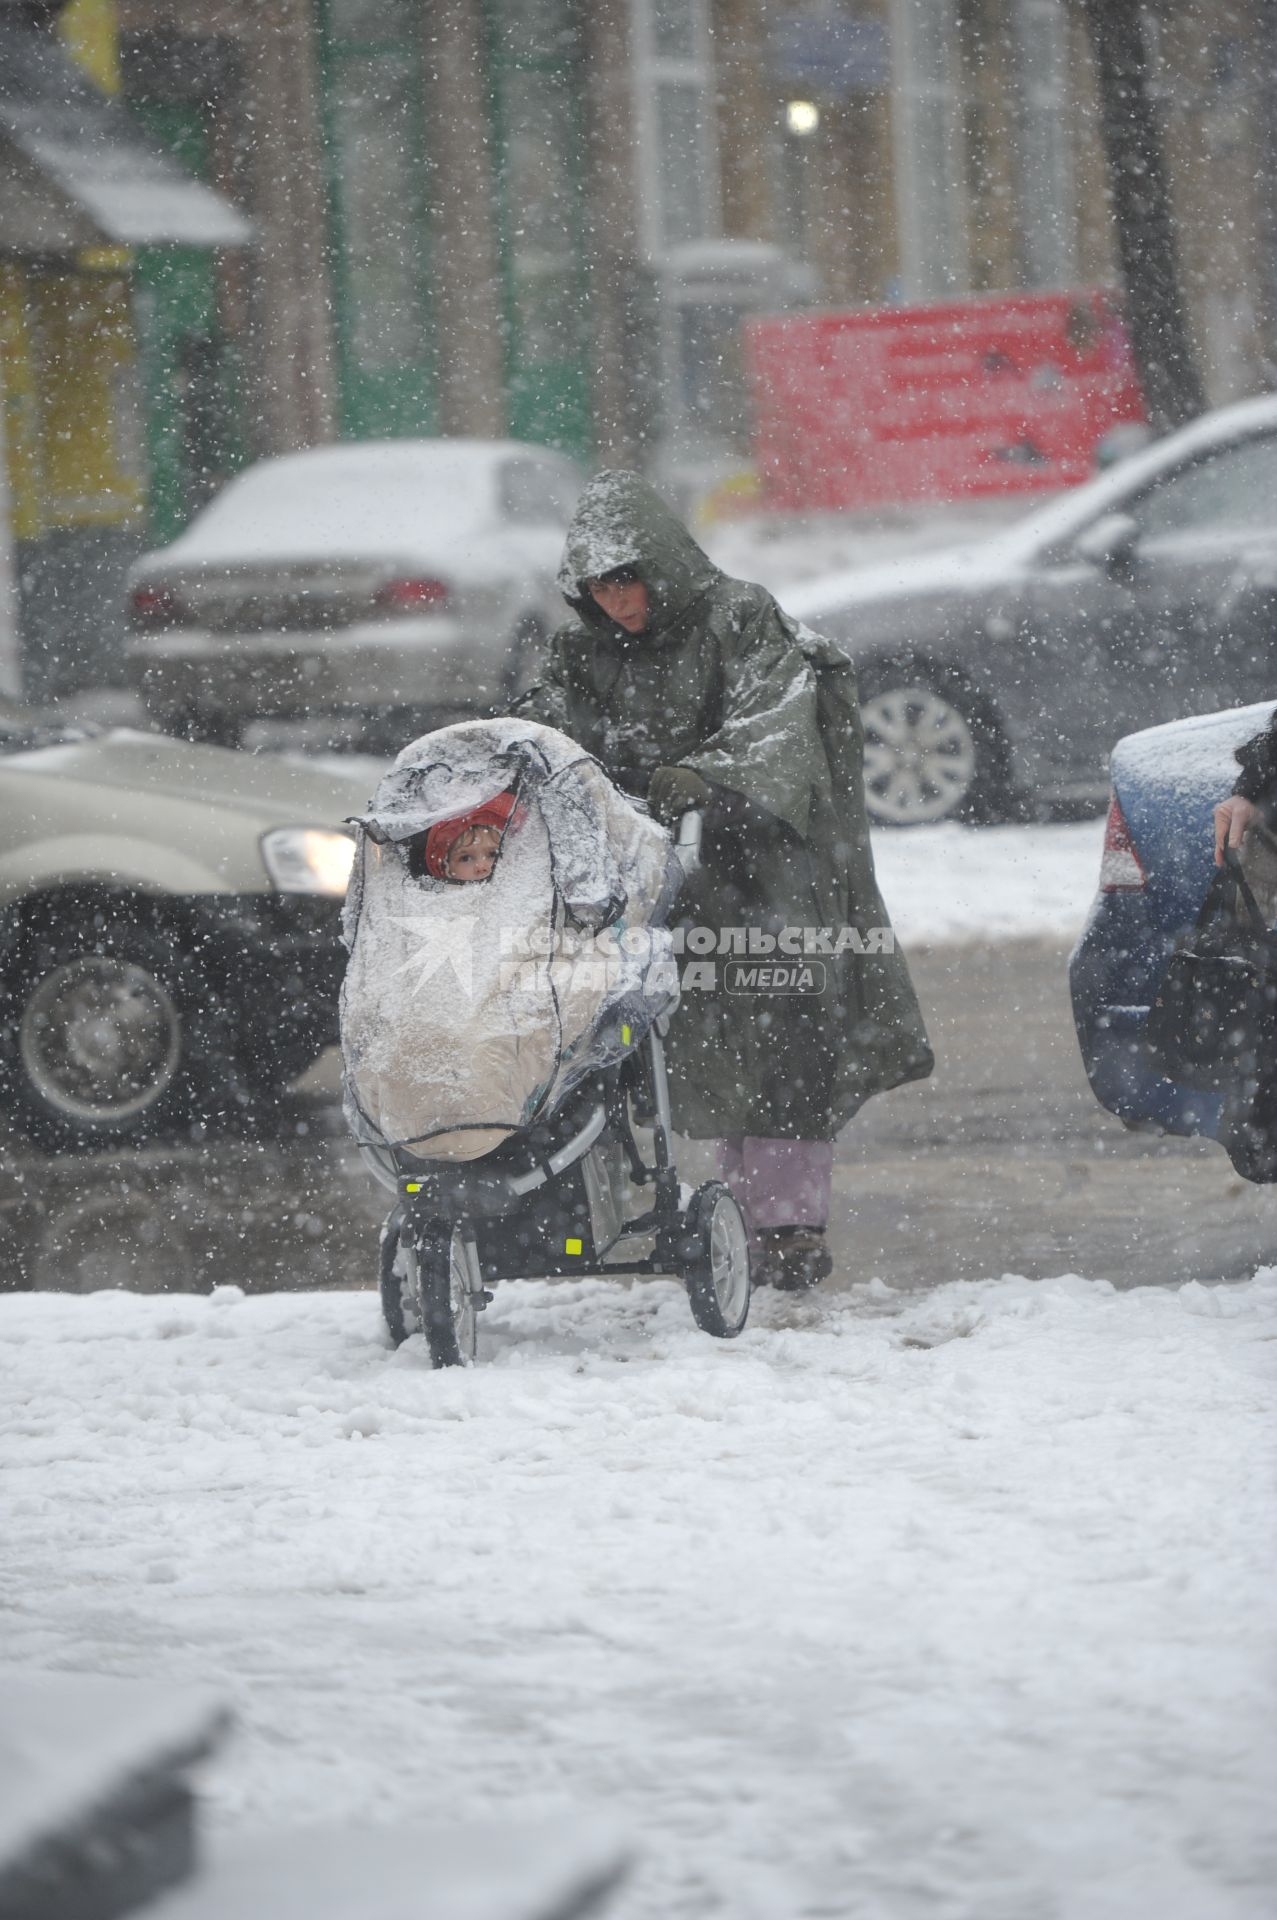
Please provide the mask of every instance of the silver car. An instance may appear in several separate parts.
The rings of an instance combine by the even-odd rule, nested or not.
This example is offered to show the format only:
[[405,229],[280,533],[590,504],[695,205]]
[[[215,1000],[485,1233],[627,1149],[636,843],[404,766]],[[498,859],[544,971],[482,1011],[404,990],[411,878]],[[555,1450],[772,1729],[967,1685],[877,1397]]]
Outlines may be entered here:
[[864,721],[867,803],[874,823],[908,825],[950,818],[998,819],[1038,805],[1102,804],[1108,792],[1108,756],[1118,736],[1154,723],[1261,699],[1271,693],[1277,624],[1277,395],[1217,409],[989,538],[960,549],[902,557],[787,592],[786,608],[847,648],[856,665]]
[[564,456],[516,442],[437,440],[335,445],[260,462],[235,478],[172,545],[143,556],[130,571],[130,677],[154,723],[163,731],[234,745],[250,721],[331,716],[385,739],[407,739],[424,730],[424,717],[503,704],[536,675],[542,645],[565,611],[553,583],[567,523],[584,476]]
[[47,726],[21,709],[0,704],[0,1069],[8,1108],[33,1137],[50,1146],[109,1144],[134,1139],[194,1113],[211,1115],[298,1076],[336,1036],[336,997],[342,970],[338,920],[354,849],[345,820],[366,805],[366,778],[133,732]]

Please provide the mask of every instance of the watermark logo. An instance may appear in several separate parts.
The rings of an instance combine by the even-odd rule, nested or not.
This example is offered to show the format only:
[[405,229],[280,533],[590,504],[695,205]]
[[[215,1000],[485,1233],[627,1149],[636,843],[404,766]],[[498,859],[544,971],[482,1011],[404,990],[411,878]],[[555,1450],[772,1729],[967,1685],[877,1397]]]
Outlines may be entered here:
[[404,929],[403,946],[409,953],[396,972],[415,975],[412,984],[414,991],[420,992],[439,976],[438,989],[446,992],[450,986],[459,990],[466,1000],[473,1000],[475,993],[474,970],[474,929],[465,922],[450,924],[419,913],[414,915],[394,915],[390,918]]
[[785,994],[823,994],[826,989],[826,970],[823,962],[799,960],[773,962],[744,960],[728,962],[723,969],[723,983],[727,993],[740,994],[768,993]]
[[608,929],[599,934],[544,927],[530,931],[505,929],[502,936],[503,970],[511,987],[527,990],[544,987],[548,968],[560,982],[564,963],[570,965],[573,985],[604,990],[621,983],[622,969],[643,969],[647,991],[715,992],[723,989],[732,994],[824,994],[831,986],[830,962],[848,953],[858,955],[894,952],[894,933],[889,927],[731,927],[679,926],[672,929]]
[[544,924],[531,928],[501,927],[497,954],[484,942],[479,967],[474,923],[447,924],[419,914],[399,916],[405,953],[398,971],[411,976],[414,991],[458,991],[468,1003],[495,987],[505,994],[542,996],[567,991],[606,996],[637,990],[650,998],[723,991],[733,996],[788,995],[819,997],[836,985],[836,970],[830,963],[844,956],[894,952],[894,932],[888,927],[610,927],[600,931]]

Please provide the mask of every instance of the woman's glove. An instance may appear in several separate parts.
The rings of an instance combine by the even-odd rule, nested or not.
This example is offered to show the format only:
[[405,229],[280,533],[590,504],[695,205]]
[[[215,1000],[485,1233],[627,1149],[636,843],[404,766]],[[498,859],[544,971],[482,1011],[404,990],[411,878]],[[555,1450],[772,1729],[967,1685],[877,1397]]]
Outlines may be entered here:
[[673,824],[684,812],[705,807],[712,798],[712,788],[692,768],[677,766],[657,766],[651,777],[647,795],[650,811],[665,824]]

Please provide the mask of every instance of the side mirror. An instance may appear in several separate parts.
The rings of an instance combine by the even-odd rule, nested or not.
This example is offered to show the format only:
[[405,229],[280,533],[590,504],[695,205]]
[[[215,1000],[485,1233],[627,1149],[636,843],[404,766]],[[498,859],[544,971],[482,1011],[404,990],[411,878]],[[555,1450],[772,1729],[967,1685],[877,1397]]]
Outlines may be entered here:
[[1112,575],[1128,573],[1132,570],[1139,530],[1137,522],[1128,514],[1114,512],[1102,516],[1081,532],[1074,541],[1074,554]]

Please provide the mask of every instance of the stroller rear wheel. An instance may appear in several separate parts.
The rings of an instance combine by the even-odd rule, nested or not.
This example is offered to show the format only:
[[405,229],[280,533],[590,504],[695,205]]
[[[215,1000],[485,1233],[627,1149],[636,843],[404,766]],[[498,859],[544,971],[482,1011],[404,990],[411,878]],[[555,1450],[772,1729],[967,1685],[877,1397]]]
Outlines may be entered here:
[[750,1265],[748,1235],[739,1205],[729,1189],[720,1182],[708,1182],[697,1189],[690,1202],[683,1244],[685,1258],[683,1270],[693,1316],[701,1329],[717,1338],[733,1338],[743,1329],[748,1316],[751,1294]]
[[397,1207],[383,1226],[380,1243],[380,1296],[383,1315],[394,1347],[398,1348],[410,1336],[421,1331],[420,1303],[416,1279],[401,1243],[401,1232],[404,1214],[402,1207]]

